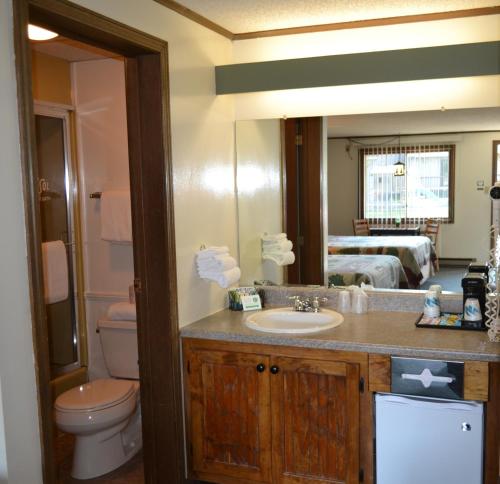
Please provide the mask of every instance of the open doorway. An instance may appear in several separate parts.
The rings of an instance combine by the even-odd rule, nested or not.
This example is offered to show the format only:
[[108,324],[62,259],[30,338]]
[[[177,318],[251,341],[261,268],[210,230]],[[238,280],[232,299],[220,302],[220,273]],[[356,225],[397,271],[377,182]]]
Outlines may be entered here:
[[[39,25],[63,36],[110,52],[123,58],[126,80],[125,86],[127,135],[133,238],[133,275],[137,309],[138,362],[140,373],[140,394],[144,449],[144,468],[145,482],[160,482],[167,474],[171,483],[183,481],[182,428],[175,261],[168,105],[167,60],[167,43],[67,2],[44,0],[21,0],[14,3],[14,15],[21,140],[29,250],[35,353],[36,357],[44,472],[44,482],[56,482],[53,415],[53,390],[51,386],[51,350],[44,295],[42,254],[43,222],[40,198],[40,179],[42,152],[37,151],[36,128],[51,121],[57,124],[57,116],[44,116],[52,119],[36,118],[32,87],[31,52],[27,34],[28,23]],[[79,328],[77,304],[72,298],[68,314],[70,321],[67,341],[73,341],[72,351],[68,351],[68,363],[82,366],[82,343],[77,336],[86,336]],[[60,198],[66,198],[66,222],[70,204],[66,190]],[[62,244],[73,244],[73,239],[61,237]],[[69,270],[77,273],[77,261]],[[75,287],[77,292],[78,280],[72,277]]]
[[[89,479],[106,475],[110,483],[116,478],[140,484],[144,481],[142,467],[140,411],[138,392],[130,392],[130,408],[122,413],[124,421],[122,429],[116,428],[116,445],[111,447],[110,436],[117,414],[109,410],[121,403],[123,385],[129,384],[132,389],[139,389],[136,307],[133,288],[134,276],[125,80],[125,64],[122,56],[59,35],[51,40],[31,40],[32,70],[43,265],[52,395],[55,409],[55,453],[57,480],[61,483],[72,482],[72,478]],[[90,425],[75,429],[76,420],[91,421],[101,418],[103,429],[93,433]],[[93,397],[103,378],[107,394],[100,395],[97,409]],[[100,448],[100,434],[106,433],[107,448]],[[111,415],[110,427],[106,427],[104,413]],[[90,451],[81,440],[91,441],[94,435]],[[125,434],[131,445],[123,444]],[[113,460],[109,453],[120,456]]]

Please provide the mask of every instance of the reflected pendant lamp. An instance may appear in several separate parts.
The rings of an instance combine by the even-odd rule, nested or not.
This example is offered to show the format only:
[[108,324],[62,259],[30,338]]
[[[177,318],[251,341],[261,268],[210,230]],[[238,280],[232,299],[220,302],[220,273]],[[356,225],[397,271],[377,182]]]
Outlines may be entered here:
[[401,139],[399,136],[399,152],[400,160],[393,165],[393,172],[394,176],[405,176],[406,172],[406,168],[404,163],[401,160],[403,156],[402,154],[401,145]]
[[405,169],[405,164],[401,161],[399,161],[393,165],[394,170],[393,174],[395,175],[393,176],[404,176],[406,172]]

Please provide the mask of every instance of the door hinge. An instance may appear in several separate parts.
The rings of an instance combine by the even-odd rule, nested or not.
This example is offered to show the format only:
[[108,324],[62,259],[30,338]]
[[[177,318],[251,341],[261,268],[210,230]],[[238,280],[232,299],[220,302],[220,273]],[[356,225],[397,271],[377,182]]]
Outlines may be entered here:
[[364,482],[364,469],[360,469],[359,472],[359,483]]
[[296,146],[302,146],[303,142],[303,140],[302,135],[296,135],[295,142]]
[[364,392],[365,386],[364,378],[362,376],[359,381],[359,390],[362,394]]
[[299,246],[303,246],[304,244],[304,236],[298,236],[297,239],[297,245]]
[[142,290],[142,284],[140,279],[136,278],[134,278],[134,292],[140,294]]

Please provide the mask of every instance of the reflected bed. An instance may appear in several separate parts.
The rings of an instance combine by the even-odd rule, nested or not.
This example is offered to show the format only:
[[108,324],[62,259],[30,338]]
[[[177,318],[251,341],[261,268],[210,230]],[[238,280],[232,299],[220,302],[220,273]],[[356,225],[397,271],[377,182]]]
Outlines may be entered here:
[[400,261],[397,257],[388,255],[328,255],[328,286],[339,286],[360,285],[361,283],[370,284],[376,288],[395,289],[401,289],[408,288],[408,281],[402,265]]
[[404,270],[409,288],[417,288],[429,278],[434,272],[434,264],[437,258],[429,238],[422,236],[328,236],[328,255],[390,255],[398,258]]

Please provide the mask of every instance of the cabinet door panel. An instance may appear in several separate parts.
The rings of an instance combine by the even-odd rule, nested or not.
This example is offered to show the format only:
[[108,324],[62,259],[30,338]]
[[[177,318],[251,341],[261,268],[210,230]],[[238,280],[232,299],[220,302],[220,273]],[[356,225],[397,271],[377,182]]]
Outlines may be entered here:
[[271,365],[278,367],[279,372],[271,376],[271,391],[273,431],[273,449],[274,483],[340,483],[353,484],[358,482],[359,472],[359,366],[354,364],[285,358],[272,358]]
[[257,365],[264,364],[267,369],[269,365],[268,357],[256,355],[211,351],[197,351],[190,359],[191,425],[192,459],[194,471],[268,482],[270,478],[270,402],[269,375],[267,371],[261,372],[257,371]]

